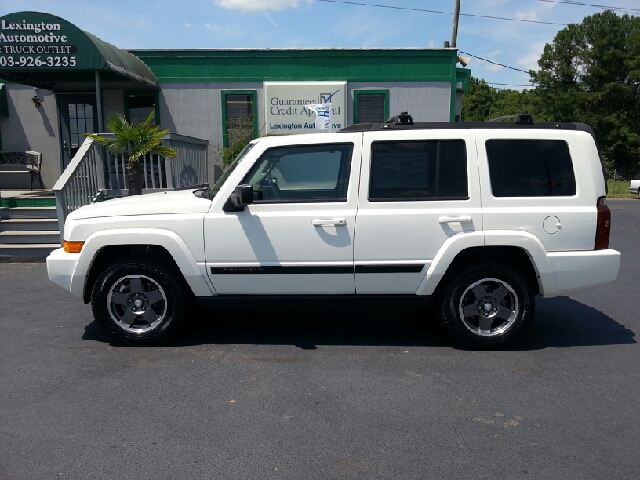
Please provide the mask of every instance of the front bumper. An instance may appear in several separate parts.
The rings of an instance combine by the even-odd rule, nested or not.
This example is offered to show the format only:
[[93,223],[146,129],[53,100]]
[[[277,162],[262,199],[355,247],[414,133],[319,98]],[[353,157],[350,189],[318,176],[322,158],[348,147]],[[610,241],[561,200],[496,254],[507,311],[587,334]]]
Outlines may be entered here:
[[49,279],[56,284],[75,295],[82,296],[83,282],[79,282],[77,278],[74,278],[77,264],[81,254],[67,253],[61,248],[55,250],[47,257],[46,262]]

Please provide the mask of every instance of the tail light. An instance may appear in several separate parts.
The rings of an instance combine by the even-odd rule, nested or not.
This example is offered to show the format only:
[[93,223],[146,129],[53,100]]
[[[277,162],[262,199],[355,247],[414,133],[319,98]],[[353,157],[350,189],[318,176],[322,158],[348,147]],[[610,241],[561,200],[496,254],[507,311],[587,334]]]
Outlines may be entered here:
[[595,239],[595,250],[606,249],[609,247],[609,242],[611,223],[611,214],[606,202],[606,197],[599,197],[597,203],[597,225]]

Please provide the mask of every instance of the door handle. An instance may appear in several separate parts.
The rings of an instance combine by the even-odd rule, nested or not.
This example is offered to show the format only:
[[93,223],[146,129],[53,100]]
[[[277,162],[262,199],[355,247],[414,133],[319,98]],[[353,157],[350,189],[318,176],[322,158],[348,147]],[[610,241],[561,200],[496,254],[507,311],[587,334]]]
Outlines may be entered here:
[[438,217],[438,223],[442,224],[455,223],[465,224],[466,223],[472,223],[472,218],[469,214],[469,216],[442,216]]
[[331,218],[323,219],[317,218],[319,219],[313,219],[311,223],[314,227],[333,226],[346,226],[346,219],[342,218]]

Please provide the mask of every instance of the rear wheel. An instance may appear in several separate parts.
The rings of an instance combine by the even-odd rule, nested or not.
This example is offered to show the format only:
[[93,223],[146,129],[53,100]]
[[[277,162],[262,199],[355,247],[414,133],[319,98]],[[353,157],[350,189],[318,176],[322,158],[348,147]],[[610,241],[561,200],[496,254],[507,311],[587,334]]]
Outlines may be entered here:
[[149,344],[156,343],[167,338],[175,333],[186,316],[187,305],[185,289],[172,272],[150,259],[128,258],[117,261],[108,267],[96,281],[92,294],[91,302],[94,316],[103,329],[114,338],[137,344]]
[[474,266],[458,273],[448,280],[440,293],[440,314],[444,327],[454,339],[468,346],[485,349],[504,347],[523,333],[532,321],[534,310],[534,296],[530,283],[511,265],[496,263]]

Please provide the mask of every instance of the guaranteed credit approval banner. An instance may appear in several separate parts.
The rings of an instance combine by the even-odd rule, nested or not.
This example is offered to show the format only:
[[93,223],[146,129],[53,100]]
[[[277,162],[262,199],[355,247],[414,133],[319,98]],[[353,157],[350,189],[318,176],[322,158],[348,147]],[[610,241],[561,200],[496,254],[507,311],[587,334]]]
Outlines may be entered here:
[[[347,82],[264,82],[266,131],[266,135],[281,135],[307,133],[335,132],[346,126],[346,94]],[[328,105],[331,110],[330,128],[326,129],[317,128],[315,111],[305,108],[308,105]]]

